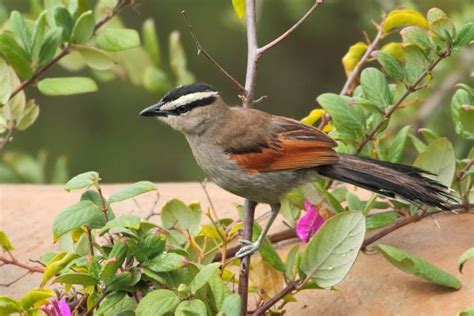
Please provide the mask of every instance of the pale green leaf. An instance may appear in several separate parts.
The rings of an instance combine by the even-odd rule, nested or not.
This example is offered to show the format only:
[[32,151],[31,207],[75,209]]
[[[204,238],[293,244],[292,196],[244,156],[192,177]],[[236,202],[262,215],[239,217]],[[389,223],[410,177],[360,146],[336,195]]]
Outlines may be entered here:
[[90,228],[99,228],[105,225],[104,216],[101,210],[97,205],[90,201],[81,201],[62,210],[55,218],[53,224],[53,232],[54,240],[58,240],[58,238],[74,229],[84,225]]
[[29,291],[23,296],[20,302],[21,305],[23,309],[27,310],[39,303],[44,301],[49,298],[54,297],[56,296],[55,292],[51,290],[43,288],[37,288]]
[[98,88],[96,82],[90,78],[84,77],[63,77],[59,78],[50,78],[41,80],[38,84],[38,88],[44,95],[53,96],[62,96],[79,94],[95,92]]
[[393,100],[391,95],[389,86],[385,77],[378,69],[374,68],[367,68],[362,71],[360,80],[363,92],[365,97],[374,104],[382,108],[385,108],[392,104]]
[[125,200],[136,196],[144,193],[156,190],[156,186],[152,182],[146,181],[142,181],[133,184],[122,190],[112,195],[109,199],[109,203],[113,203]]
[[177,199],[172,199],[164,205],[161,211],[161,219],[162,225],[166,228],[171,228],[175,227],[184,229],[189,231],[193,236],[199,232],[199,228],[201,216],[200,210],[194,210],[181,201]]
[[147,267],[151,270],[158,273],[163,272],[167,272],[176,270],[181,268],[187,265],[187,261],[185,257],[174,253],[162,253],[148,262]]
[[46,34],[40,50],[39,55],[38,66],[42,66],[50,62],[54,57],[59,46],[61,39],[62,29],[57,27],[56,27],[49,30]]
[[25,130],[31,126],[36,120],[39,116],[40,110],[39,106],[35,103],[35,100],[31,99],[33,100],[29,100],[24,111],[23,112],[16,125],[16,129],[21,131]]
[[424,151],[418,156],[413,165],[423,170],[425,170],[434,174],[439,182],[445,186],[450,187],[454,177],[456,165],[456,159],[453,147],[447,138],[440,138],[429,145],[425,151]]
[[148,293],[140,302],[137,307],[136,311],[136,316],[163,315],[174,311],[176,307],[180,301],[176,294],[172,291],[163,289],[159,289]]
[[77,284],[76,285],[90,286],[98,284],[98,280],[91,276],[91,275],[83,273],[65,273],[67,274],[63,274],[55,279],[54,283]]
[[221,309],[220,308],[220,313],[221,313],[225,316],[237,316],[241,315],[241,299],[239,295],[235,294],[231,294],[225,299]]
[[192,294],[194,294],[201,288],[216,274],[219,269],[220,263],[213,263],[203,266],[202,268],[193,279],[189,285],[189,288]]
[[75,45],[74,48],[79,51],[88,66],[94,69],[102,71],[107,70],[117,65],[112,56],[103,51],[93,47],[79,45]]
[[140,227],[141,218],[139,216],[131,214],[127,214],[129,215],[124,215],[117,217],[112,220],[111,220],[101,229],[99,234],[102,235],[104,234],[112,228],[119,227],[124,228],[128,228],[136,230],[138,230]]
[[387,74],[395,79],[400,81],[404,80],[406,74],[404,69],[396,59],[391,54],[383,52],[384,51],[376,51],[378,52],[374,52],[374,54],[377,59],[384,69]]
[[140,46],[140,38],[138,32],[132,29],[116,28],[107,28],[98,35],[96,40],[96,44],[98,48],[108,51],[120,51]]
[[92,36],[94,32],[95,22],[94,15],[92,11],[87,11],[82,14],[77,20],[73,28],[72,32],[71,39],[73,43],[81,44],[87,42]]
[[155,67],[159,68],[161,63],[161,54],[160,45],[158,39],[158,35],[156,31],[155,23],[153,19],[146,19],[142,26],[143,41],[143,45],[147,52]]
[[474,248],[471,248],[467,250],[458,258],[458,269],[460,273],[462,273],[463,267],[467,260],[474,258]]
[[63,252],[56,255],[49,261],[44,270],[43,275],[41,286],[43,286],[53,277],[58,273],[64,269],[70,262],[80,257],[76,254]]
[[407,273],[420,277],[436,284],[451,288],[458,289],[461,287],[461,283],[457,278],[420,258],[397,248],[385,245],[378,245],[377,247],[388,261],[401,270]]
[[98,173],[94,171],[90,171],[78,175],[69,180],[65,185],[65,190],[68,191],[85,188],[97,183],[100,179]]
[[177,307],[175,312],[175,316],[204,316],[208,315],[207,313],[207,309],[206,304],[202,301],[198,299],[194,299],[190,300],[182,301]]

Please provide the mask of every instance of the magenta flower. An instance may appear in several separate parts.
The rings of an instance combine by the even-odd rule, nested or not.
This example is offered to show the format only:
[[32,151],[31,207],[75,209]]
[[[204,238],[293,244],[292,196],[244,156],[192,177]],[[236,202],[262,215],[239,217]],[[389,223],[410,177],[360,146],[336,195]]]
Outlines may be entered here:
[[72,315],[71,310],[65,299],[64,298],[59,301],[56,300],[58,299],[52,299],[49,305],[41,305],[41,309],[46,315],[51,316],[70,316]]
[[324,218],[320,214],[318,210],[307,200],[304,201],[304,206],[307,212],[298,221],[296,228],[296,233],[299,238],[304,242],[308,242],[313,235],[317,232],[324,222]]

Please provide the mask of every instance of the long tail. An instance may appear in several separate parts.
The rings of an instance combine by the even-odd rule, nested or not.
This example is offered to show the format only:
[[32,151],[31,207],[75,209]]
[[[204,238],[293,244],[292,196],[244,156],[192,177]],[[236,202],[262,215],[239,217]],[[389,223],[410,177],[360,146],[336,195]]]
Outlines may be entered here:
[[417,168],[409,166],[387,162],[356,157],[349,155],[341,155],[341,159],[337,164],[325,165],[317,167],[318,173],[332,179],[352,184],[391,198],[398,196],[417,204],[425,204],[439,208],[443,210],[449,210],[456,200],[450,193],[448,188],[436,181],[423,175],[429,173]]

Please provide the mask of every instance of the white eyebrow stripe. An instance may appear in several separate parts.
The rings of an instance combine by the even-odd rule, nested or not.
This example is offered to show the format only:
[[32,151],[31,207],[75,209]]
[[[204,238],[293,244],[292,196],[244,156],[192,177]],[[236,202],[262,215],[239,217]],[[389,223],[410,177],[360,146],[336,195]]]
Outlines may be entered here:
[[213,96],[217,96],[219,92],[213,91],[207,91],[203,92],[197,92],[190,94],[184,95],[175,100],[171,101],[172,102],[167,103],[160,108],[163,110],[172,110],[177,108],[180,106],[191,103],[192,102],[203,99]]

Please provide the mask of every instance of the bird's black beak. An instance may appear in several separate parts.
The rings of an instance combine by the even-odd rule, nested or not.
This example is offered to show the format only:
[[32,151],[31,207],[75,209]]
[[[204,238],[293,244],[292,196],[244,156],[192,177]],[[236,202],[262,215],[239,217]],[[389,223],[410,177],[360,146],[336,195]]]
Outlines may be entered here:
[[168,111],[165,111],[161,110],[161,108],[164,104],[165,103],[161,101],[156,104],[150,106],[146,108],[139,113],[140,116],[160,116],[164,117],[168,116]]

